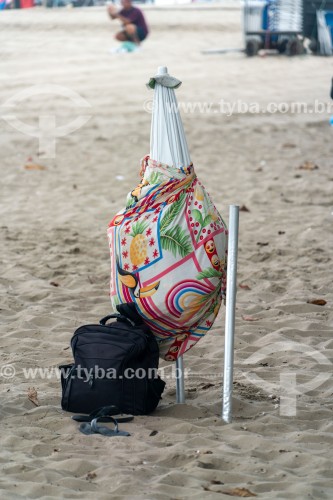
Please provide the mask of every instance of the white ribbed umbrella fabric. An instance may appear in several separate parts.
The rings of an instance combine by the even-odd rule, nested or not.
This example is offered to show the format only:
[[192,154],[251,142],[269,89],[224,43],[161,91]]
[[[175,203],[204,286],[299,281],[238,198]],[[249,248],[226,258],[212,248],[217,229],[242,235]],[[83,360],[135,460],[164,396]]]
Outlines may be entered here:
[[321,10],[317,10],[317,23],[318,35],[320,50],[320,54],[327,56],[333,56],[333,51],[332,40],[329,27],[328,27],[325,16],[325,12]]
[[[150,158],[155,161],[179,168],[190,166],[191,162],[184,130],[179,111],[174,88],[167,87],[156,81],[154,89],[153,109],[151,127],[150,150]],[[158,67],[157,76],[169,76],[166,67]]]

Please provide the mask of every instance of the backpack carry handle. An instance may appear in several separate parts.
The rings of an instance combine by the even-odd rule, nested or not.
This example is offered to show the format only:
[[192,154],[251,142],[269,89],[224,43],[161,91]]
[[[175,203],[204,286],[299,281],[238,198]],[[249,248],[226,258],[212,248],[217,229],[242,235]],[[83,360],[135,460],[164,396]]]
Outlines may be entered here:
[[117,305],[116,308],[119,313],[132,321],[137,326],[139,326],[143,324],[143,320],[141,316],[138,313],[135,303],[131,302],[133,303],[126,303]]
[[108,320],[111,319],[117,319],[117,321],[120,321],[128,323],[132,326],[135,326],[135,323],[128,318],[120,314],[112,314],[106,316],[100,320],[100,324],[104,326],[105,326]]

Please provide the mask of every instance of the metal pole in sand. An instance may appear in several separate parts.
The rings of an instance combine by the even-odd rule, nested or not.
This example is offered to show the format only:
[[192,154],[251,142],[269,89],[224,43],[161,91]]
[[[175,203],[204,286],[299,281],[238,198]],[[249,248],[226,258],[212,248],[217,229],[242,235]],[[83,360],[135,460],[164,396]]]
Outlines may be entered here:
[[234,349],[235,313],[237,282],[237,267],[238,245],[239,215],[239,207],[232,204],[229,208],[229,224],[228,247],[227,280],[226,305],[225,328],[224,374],[223,381],[223,398],[222,417],[225,423],[231,423],[232,419],[232,401],[233,379]]
[[177,404],[184,404],[185,402],[184,378],[184,371],[183,356],[180,356],[176,361],[176,398]]

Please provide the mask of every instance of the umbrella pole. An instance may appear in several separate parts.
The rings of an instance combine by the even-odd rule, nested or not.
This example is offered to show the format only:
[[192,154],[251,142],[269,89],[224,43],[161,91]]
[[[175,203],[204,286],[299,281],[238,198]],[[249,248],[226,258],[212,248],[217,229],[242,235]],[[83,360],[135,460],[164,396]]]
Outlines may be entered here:
[[184,378],[184,371],[183,356],[181,356],[177,358],[176,363],[176,398],[177,404],[184,404],[185,402]]
[[234,349],[235,316],[236,294],[237,265],[238,247],[239,211],[239,207],[232,204],[229,208],[229,225],[228,248],[227,281],[226,306],[225,327],[225,340],[224,363],[223,392],[223,397],[222,417],[225,423],[231,423],[232,419],[232,401],[233,379]]

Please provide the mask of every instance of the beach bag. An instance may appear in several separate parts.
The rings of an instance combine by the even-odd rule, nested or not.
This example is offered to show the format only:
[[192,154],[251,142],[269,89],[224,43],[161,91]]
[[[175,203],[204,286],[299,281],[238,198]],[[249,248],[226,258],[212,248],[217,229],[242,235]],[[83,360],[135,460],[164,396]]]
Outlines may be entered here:
[[126,208],[114,216],[109,225],[108,233],[111,261],[110,295],[113,309],[119,304],[134,303],[138,312],[155,336],[158,342],[161,357],[170,362],[174,361],[195,345],[209,331],[213,324],[226,293],[226,278],[228,229],[226,225],[202,183],[198,179],[193,166],[178,168],[157,162],[146,156],[141,165],[141,183],[128,194]]
[[[165,384],[157,374],[159,358],[159,352],[156,340],[145,324],[138,317],[133,309],[126,305],[119,309],[121,313],[107,316],[101,320],[100,324],[96,324],[82,326],[75,331],[71,340],[71,344],[74,360],[73,364],[60,366],[61,375],[62,397],[61,403],[62,409],[75,413],[90,413],[100,407],[114,405],[122,412],[137,415],[147,414],[155,410],[160,400]],[[111,319],[116,319],[111,323],[106,323]]]

